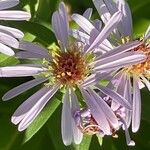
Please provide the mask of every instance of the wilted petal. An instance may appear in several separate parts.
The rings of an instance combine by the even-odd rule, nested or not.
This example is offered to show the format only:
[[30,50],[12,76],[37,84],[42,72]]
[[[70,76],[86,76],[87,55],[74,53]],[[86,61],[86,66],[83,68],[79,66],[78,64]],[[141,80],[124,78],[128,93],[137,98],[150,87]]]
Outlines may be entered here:
[[73,134],[72,127],[72,123],[71,108],[70,99],[69,90],[66,90],[66,92],[63,99],[63,106],[62,110],[61,123],[61,128],[62,138],[63,142],[66,146],[71,144],[72,142]]
[[[82,140],[83,136],[83,134],[78,128],[76,124],[74,119],[72,117],[72,121],[70,120],[72,123],[72,127],[73,135],[74,143],[76,144],[80,144]],[[72,112],[74,113],[76,111],[80,110],[80,107],[78,102],[77,97],[74,92],[72,88],[71,90],[71,94],[70,92],[71,98]]]
[[5,94],[2,98],[4,101],[10,100],[10,99],[15,97],[24,92],[36,86],[37,85],[38,85],[46,81],[47,80],[49,79],[47,78],[39,78],[32,80],[22,84],[12,89]]
[[113,111],[112,111],[110,107],[98,94],[94,91],[90,89],[87,91],[89,91],[92,96],[93,96],[97,103],[104,113],[106,117],[114,128],[118,128],[119,124],[118,125],[118,120],[116,116]]
[[13,50],[7,46],[1,43],[0,44],[0,52],[7,55],[12,56],[15,54]]
[[135,142],[132,140],[131,140],[128,129],[126,123],[122,118],[121,120],[124,126],[125,130],[126,141],[128,146],[135,146]]
[[18,20],[16,21],[21,20],[27,20],[31,18],[31,16],[28,12],[20,11],[12,11],[14,10],[8,11],[3,11],[5,10],[1,11],[0,12],[0,20]]
[[98,124],[103,132],[107,135],[110,135],[111,134],[110,127],[110,126],[106,118],[106,116],[101,108],[97,103],[93,97],[89,95],[87,91],[83,89],[81,89],[82,94],[88,106],[91,111],[91,113]]
[[15,77],[28,76],[32,76],[37,74],[43,71],[43,69],[41,68],[35,67],[21,66],[11,66],[9,67],[1,67],[0,70],[0,77]]
[[136,81],[136,77],[133,77],[133,106],[132,110],[133,108],[132,117],[132,132],[134,132],[134,133],[138,131],[140,125],[141,115],[141,98],[140,91],[137,80]]
[[108,96],[114,100],[115,102],[120,103],[120,104],[128,109],[131,109],[131,105],[130,104],[124,97],[120,95],[116,92],[108,88],[97,84],[96,86],[100,91]]

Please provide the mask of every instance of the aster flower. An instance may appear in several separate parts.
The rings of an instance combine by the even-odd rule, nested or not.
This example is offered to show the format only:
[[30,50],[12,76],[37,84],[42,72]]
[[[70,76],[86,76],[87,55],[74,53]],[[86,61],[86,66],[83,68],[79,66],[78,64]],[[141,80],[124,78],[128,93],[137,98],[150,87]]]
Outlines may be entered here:
[[[150,60],[149,55],[150,57],[150,48],[148,38],[149,40],[150,34],[150,28],[149,26],[144,36],[144,38],[141,38],[136,46],[128,49],[125,49],[129,52],[141,52],[145,54],[146,58],[141,62],[137,63],[137,64],[122,68],[116,75],[113,80],[117,78],[118,78],[118,73],[121,79],[123,76],[123,80],[119,79],[117,80],[121,81],[120,85],[124,85],[128,84],[128,87],[130,91],[128,95],[129,96],[125,98],[132,104],[132,113],[127,112],[127,118],[130,118],[129,121],[132,117],[132,130],[133,132],[137,132],[140,126],[141,112],[141,102],[140,89],[146,86],[147,86],[148,90],[150,90],[150,85],[149,80],[150,78],[149,73],[150,69],[149,64]],[[137,41],[132,38],[132,18],[131,14],[130,9],[126,1],[122,0],[110,1],[112,0],[93,0],[94,4],[102,19],[105,24],[106,24],[114,13],[119,10],[121,11],[123,15],[122,19],[118,25],[117,29],[113,31],[112,39],[110,39],[112,42],[114,46],[123,44],[127,46],[129,44],[127,43],[132,43],[133,41]],[[112,53],[121,54],[125,51],[123,50],[117,50],[110,52]],[[127,122],[128,126],[131,124]],[[132,79],[133,83],[130,83]],[[114,38],[116,39],[118,40],[114,40]]]
[[[16,48],[16,50],[19,46],[19,39],[23,38],[23,33],[19,30],[14,28],[8,27],[1,25],[0,26],[0,48],[0,52],[10,56],[14,55],[14,52],[12,48]],[[28,20],[30,18],[30,14],[26,12],[22,11],[6,10],[7,9],[16,6],[19,2],[19,0],[1,0],[0,3],[0,20],[4,21],[7,20],[18,20],[16,21],[24,20]]]
[[[69,42],[69,27],[68,23],[67,14],[64,3],[60,3],[59,10],[53,13],[52,20],[52,25],[55,34],[58,41],[59,47],[55,47],[55,49],[51,49],[49,52],[45,49],[39,46],[32,43],[26,42],[20,42],[19,48],[21,51],[16,54],[17,57],[25,59],[42,59],[44,63],[40,64],[24,64],[15,66],[5,67],[0,68],[0,77],[6,77],[35,76],[38,77],[13,89],[9,91],[3,96],[3,100],[8,100],[34,87],[39,84],[44,83],[44,87],[39,90],[25,101],[19,107],[14,113],[11,120],[16,126],[18,123],[18,130],[21,131],[25,130],[37,116],[48,102],[55,94],[59,90],[64,89],[65,93],[63,98],[62,119],[61,124],[62,138],[65,145],[70,145],[73,141],[76,145],[80,143],[83,135],[78,128],[75,123],[73,117],[74,112],[80,110],[79,104],[75,90],[80,89],[83,95],[85,103],[92,110],[92,114],[96,119],[96,121],[101,123],[101,128],[105,134],[110,134],[110,127],[108,122],[105,117],[105,123],[101,119],[101,115],[105,116],[103,112],[106,110],[101,110],[99,102],[94,101],[88,97],[86,88],[89,88],[91,92],[95,92],[90,87],[100,81],[99,80],[107,78],[109,76],[106,70],[112,70],[117,67],[117,68],[131,64],[144,59],[145,55],[138,53],[127,53],[122,56],[114,55],[109,55],[101,59],[96,59],[97,56],[92,53],[94,49],[98,42],[100,43],[104,41],[107,37],[111,31],[113,31],[117,24],[121,18],[121,13],[119,12],[115,13],[108,24],[102,29],[101,33],[92,39],[92,43],[90,46],[82,41],[77,41]],[[131,110],[130,104],[121,96],[114,91],[107,88],[101,85],[99,88],[101,92],[107,95],[124,107]],[[113,126],[116,127],[118,122],[113,114],[111,110],[108,116],[108,120],[112,122]],[[82,23],[81,28],[90,27],[89,24],[85,25],[84,20],[81,19],[84,17],[74,14],[74,17],[77,17]],[[118,66],[118,62],[115,62],[116,58],[120,63]],[[93,31],[97,32],[94,27]],[[129,60],[129,63],[125,62]],[[94,97],[96,93],[94,93],[93,96]],[[96,111],[94,110],[96,105]],[[107,110],[109,109],[107,106]]]

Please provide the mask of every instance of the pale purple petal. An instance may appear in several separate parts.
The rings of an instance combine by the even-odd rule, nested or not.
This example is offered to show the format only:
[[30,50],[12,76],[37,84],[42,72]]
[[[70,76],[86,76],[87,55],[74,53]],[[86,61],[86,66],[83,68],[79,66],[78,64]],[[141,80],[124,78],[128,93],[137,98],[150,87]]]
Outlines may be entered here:
[[[130,77],[127,77],[127,80],[125,86],[124,94],[125,100],[126,98],[131,105],[132,105],[132,90]],[[131,123],[132,113],[132,111],[126,109],[125,112],[126,116],[125,114],[125,120],[127,127],[128,129]]]
[[32,17],[31,16],[28,12],[20,11],[12,11],[14,10],[9,11],[3,10],[4,11],[0,11],[0,20],[15,20],[19,21],[20,20],[28,20]]
[[28,90],[46,81],[47,80],[49,79],[47,78],[36,78],[38,79],[34,79],[25,83],[22,84],[14,88],[9,91],[2,97],[3,101],[6,101],[11,99]]
[[111,69],[113,70],[115,68],[119,68],[132,65],[133,64],[139,63],[143,61],[143,59],[144,61],[146,57],[143,53],[133,52],[125,52],[127,53],[120,54],[113,56],[108,57],[101,59],[99,59],[95,65],[95,68],[93,68],[97,71],[99,71]]
[[69,90],[66,90],[66,92],[63,99],[63,106],[62,110],[61,123],[61,128],[62,138],[63,142],[66,146],[71,144],[72,142],[73,134],[72,127],[72,123],[71,108],[70,97]]
[[99,105],[97,103],[93,97],[89,95],[87,91],[83,89],[80,89],[86,103],[91,111],[91,113],[98,124],[103,132],[107,135],[110,135],[111,134],[110,127],[110,126],[107,119],[106,120],[106,116]]
[[133,50],[133,49],[137,47],[142,43],[139,41],[132,41],[134,42],[129,42],[120,46],[119,46],[104,54],[98,58],[97,59],[101,58],[101,59],[106,57],[114,55],[118,55],[118,54]]
[[92,35],[96,34],[96,36],[99,32],[92,24],[89,20],[82,16],[78,14],[74,14],[73,13],[72,18],[84,31],[90,35]]
[[[26,129],[38,115],[42,110],[44,107],[52,97],[57,91],[59,87],[59,86],[57,83],[56,85],[50,88],[46,88],[49,90],[40,97],[37,97],[38,101],[37,102],[28,112],[24,117],[19,124],[18,129],[20,131],[22,131]],[[34,97],[30,97],[28,100],[32,99]]]
[[11,66],[9,67],[1,67],[0,70],[0,77],[15,77],[28,76],[32,76],[37,74],[43,71],[43,69],[41,68],[35,67],[21,66]]
[[88,47],[87,52],[89,51],[93,51],[91,50],[96,47],[102,43],[110,34],[117,26],[117,25],[120,21],[122,16],[121,12],[116,12],[111,18],[99,34],[93,41],[89,48]]
[[67,48],[68,42],[68,26],[66,26],[66,20],[63,19],[65,18],[61,16],[58,11],[57,11],[53,13],[52,18],[52,26],[54,30],[55,35],[58,41],[58,42],[62,48],[62,50],[65,50]]
[[140,126],[141,114],[141,98],[140,91],[137,80],[136,79],[138,78],[134,77],[133,78],[133,106],[132,111],[133,109],[132,116],[132,132],[135,132],[133,133],[137,132]]
[[7,55],[12,56],[15,54],[13,50],[7,46],[1,43],[0,44],[0,52]]
[[93,0],[93,2],[95,6],[95,8],[96,8],[98,12],[101,17],[101,18],[105,24],[106,24],[111,17],[111,15],[106,5],[103,0]]
[[19,47],[19,49],[33,53],[40,55],[43,55],[44,58],[50,59],[51,57],[49,53],[48,54],[48,50],[37,44],[36,44],[29,42],[21,41]]
[[131,105],[124,97],[120,95],[116,92],[108,88],[97,84],[96,86],[100,91],[108,96],[114,100],[116,102],[121,104],[119,105],[121,105],[127,108],[127,109],[131,109]]
[[17,49],[18,47],[19,49],[19,41],[17,40],[13,37],[9,35],[2,32],[0,32],[0,42],[1,42],[6,45]]
[[118,119],[114,113],[111,109],[109,105],[93,90],[90,89],[88,90],[91,95],[93,96],[97,103],[104,113],[106,117],[109,121],[111,124],[115,129],[119,127]]
[[85,79],[81,85],[83,86],[81,87],[87,87],[91,85],[93,85],[100,81],[100,80],[108,78],[110,75],[109,73],[103,73],[99,74],[95,73],[97,74],[92,74]]
[[15,37],[16,38],[20,39],[23,38],[24,35],[23,32],[20,31],[20,30],[13,28],[0,25],[0,32],[3,32]]
[[84,17],[88,19],[90,19],[92,15],[93,9],[92,8],[88,8],[83,14]]
[[20,59],[34,59],[32,60],[37,59],[42,59],[46,58],[42,55],[30,52],[26,51],[20,51],[16,53],[15,56]]
[[90,36],[83,32],[75,29],[73,29],[69,31],[69,34],[79,41],[83,42],[85,44],[89,44],[87,45],[91,44],[89,42]]
[[19,0],[1,0],[0,3],[0,10],[1,10],[13,7],[17,5],[18,3],[19,5]]
[[50,89],[51,88],[44,87],[38,91],[30,97],[20,105],[14,113],[11,119],[12,123],[14,123],[16,125],[22,120],[31,109],[34,105],[38,102],[39,98],[46,94]]
[[125,36],[131,36],[132,34],[133,27],[132,26],[132,17],[130,9],[128,3],[124,0],[118,0],[116,1],[118,4],[118,8],[123,14],[123,16],[121,22],[118,27],[120,32]]

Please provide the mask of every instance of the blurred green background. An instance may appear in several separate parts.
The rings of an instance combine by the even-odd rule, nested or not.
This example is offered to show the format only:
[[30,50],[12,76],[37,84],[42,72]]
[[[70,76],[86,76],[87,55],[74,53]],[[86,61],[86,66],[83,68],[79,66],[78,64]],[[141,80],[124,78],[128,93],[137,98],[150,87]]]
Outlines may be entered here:
[[[57,95],[46,107],[38,117],[26,131],[21,133],[18,132],[16,127],[12,124],[10,120],[11,116],[18,106],[31,95],[41,87],[39,85],[33,89],[7,102],[0,101],[0,150],[89,150],[130,150],[150,150],[150,95],[147,89],[142,89],[142,117],[141,126],[139,132],[135,134],[131,134],[132,139],[134,139],[136,143],[136,147],[127,147],[124,134],[122,130],[119,133],[119,138],[115,139],[111,137],[105,137],[103,140],[103,144],[101,147],[101,139],[99,139],[95,136],[85,136],[83,142],[79,145],[74,145],[67,147],[64,146],[61,139],[60,123],[61,117],[61,105],[59,100],[62,96]],[[24,39],[30,41],[40,42],[43,46],[48,47],[51,43],[56,42],[56,40],[51,30],[51,19],[52,13],[56,10],[58,5],[60,1],[54,0],[20,0],[20,4],[15,8],[20,9],[25,9],[31,12],[33,18],[28,22],[6,22],[6,24],[17,28],[21,30],[25,33]],[[135,36],[143,34],[146,29],[150,23],[150,0],[128,0],[133,15],[134,31]],[[67,5],[71,14],[75,12],[81,14],[89,7],[95,8],[94,7],[91,0],[64,0]],[[4,93],[14,87],[31,79],[31,78],[0,78],[0,97],[2,97]],[[12,58],[0,54],[0,66],[13,65],[19,63],[19,61],[12,57]],[[94,17],[99,17],[96,11],[94,8]]]

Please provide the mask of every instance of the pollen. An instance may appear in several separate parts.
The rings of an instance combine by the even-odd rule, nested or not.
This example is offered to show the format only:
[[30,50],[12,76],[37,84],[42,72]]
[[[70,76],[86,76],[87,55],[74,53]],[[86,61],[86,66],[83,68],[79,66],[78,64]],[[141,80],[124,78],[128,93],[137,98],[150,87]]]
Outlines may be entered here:
[[54,58],[54,62],[53,60],[52,65],[53,70],[52,71],[55,78],[57,80],[62,84],[65,85],[74,85],[80,83],[87,75],[89,71],[89,69],[86,60],[85,56],[81,53],[80,49],[75,45],[76,46],[71,46],[67,52],[60,52],[59,50],[58,56],[57,54]]

